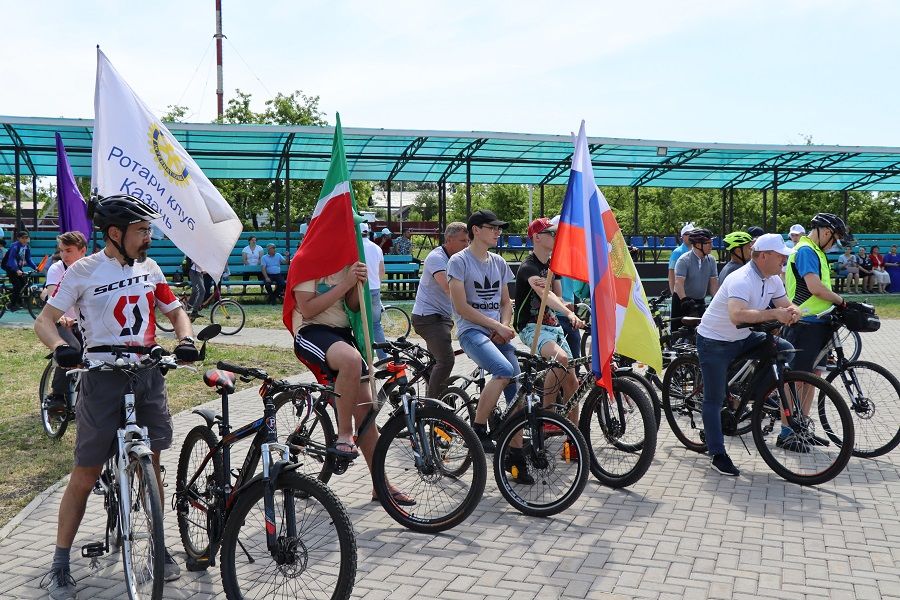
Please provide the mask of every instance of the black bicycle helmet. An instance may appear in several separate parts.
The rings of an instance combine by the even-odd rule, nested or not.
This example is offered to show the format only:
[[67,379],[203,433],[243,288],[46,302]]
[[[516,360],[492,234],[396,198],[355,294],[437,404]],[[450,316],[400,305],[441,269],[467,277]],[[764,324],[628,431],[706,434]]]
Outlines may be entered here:
[[753,226],[748,228],[746,232],[753,238],[759,237],[765,234],[765,230],[761,227],[757,226]]
[[811,228],[816,228],[823,227],[832,230],[837,238],[840,239],[848,235],[848,231],[845,222],[839,217],[831,213],[817,213],[810,222]]
[[[124,231],[131,223],[148,222],[162,217],[162,215],[134,196],[122,194],[103,197],[92,197],[88,205],[88,216],[99,230],[105,233],[109,227],[116,227]],[[135,259],[129,256],[123,246],[109,237],[107,241],[116,248],[129,266],[133,266]]]
[[711,231],[707,229],[698,228],[688,232],[688,239],[690,244],[704,244],[712,241],[713,235]]

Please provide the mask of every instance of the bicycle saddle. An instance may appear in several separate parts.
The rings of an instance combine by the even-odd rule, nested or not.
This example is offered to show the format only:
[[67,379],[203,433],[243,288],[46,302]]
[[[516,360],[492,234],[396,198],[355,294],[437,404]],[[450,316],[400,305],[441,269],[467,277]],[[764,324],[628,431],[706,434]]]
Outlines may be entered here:
[[699,325],[701,321],[701,317],[690,317],[686,316],[681,318],[681,324],[686,327],[691,328],[695,328]]
[[206,371],[203,378],[204,382],[207,386],[221,389],[228,393],[233,393],[235,390],[236,375],[232,372],[220,369],[211,369]]

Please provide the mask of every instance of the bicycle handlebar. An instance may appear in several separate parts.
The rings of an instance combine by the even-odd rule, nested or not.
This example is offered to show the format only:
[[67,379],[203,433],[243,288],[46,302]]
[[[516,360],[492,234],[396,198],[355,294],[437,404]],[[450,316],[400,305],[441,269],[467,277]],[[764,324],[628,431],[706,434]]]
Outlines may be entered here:
[[267,372],[261,369],[252,368],[248,367],[244,367],[223,361],[217,361],[216,368],[232,372],[240,376],[265,380],[269,378]]

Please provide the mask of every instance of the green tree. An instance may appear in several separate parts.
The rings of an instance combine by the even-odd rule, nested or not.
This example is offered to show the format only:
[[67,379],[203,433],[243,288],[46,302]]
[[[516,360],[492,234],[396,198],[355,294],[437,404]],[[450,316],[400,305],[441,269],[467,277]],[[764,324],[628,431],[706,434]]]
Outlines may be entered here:
[[187,106],[177,105],[169,105],[165,113],[161,116],[161,120],[165,122],[182,122],[189,109]]

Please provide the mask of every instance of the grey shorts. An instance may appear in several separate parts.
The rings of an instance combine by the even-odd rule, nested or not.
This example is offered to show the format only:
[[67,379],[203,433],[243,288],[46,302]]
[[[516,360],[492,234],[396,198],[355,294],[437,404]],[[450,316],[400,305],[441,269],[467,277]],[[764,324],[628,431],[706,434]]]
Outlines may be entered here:
[[[76,420],[77,430],[74,456],[76,466],[99,466],[116,453],[116,432],[124,421],[122,399],[129,379],[121,373],[106,372],[102,373],[84,373],[80,379],[78,396],[76,404]],[[173,436],[172,420],[169,412],[164,378],[158,369],[143,372],[133,381],[138,425],[147,427],[152,450],[156,452],[170,447]]]

